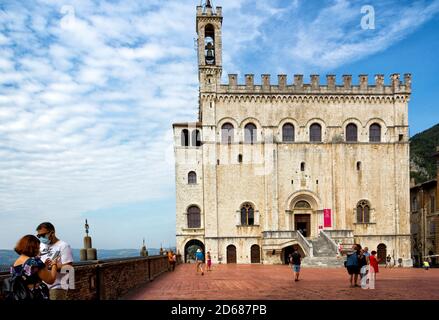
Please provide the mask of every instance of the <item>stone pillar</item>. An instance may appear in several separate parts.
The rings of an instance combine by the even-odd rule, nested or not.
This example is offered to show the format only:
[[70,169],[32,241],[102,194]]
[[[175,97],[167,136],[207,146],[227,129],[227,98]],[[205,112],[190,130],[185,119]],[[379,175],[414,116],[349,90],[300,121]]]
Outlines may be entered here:
[[86,234],[86,235],[83,240],[84,246],[84,248],[80,250],[80,260],[82,261],[93,260],[97,260],[97,250],[94,248],[92,248],[92,240],[90,236],[88,235],[89,233],[89,226],[86,218],[85,226]]
[[145,241],[144,239],[143,241],[143,245],[140,252],[140,256],[145,257],[149,256],[148,255],[148,252],[146,248]]

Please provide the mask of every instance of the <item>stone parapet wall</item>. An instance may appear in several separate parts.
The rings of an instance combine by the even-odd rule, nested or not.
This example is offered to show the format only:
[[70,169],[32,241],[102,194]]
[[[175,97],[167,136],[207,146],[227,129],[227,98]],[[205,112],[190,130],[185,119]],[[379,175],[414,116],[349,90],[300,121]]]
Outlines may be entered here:
[[[68,300],[114,300],[119,298],[126,294],[130,291],[152,280],[161,274],[168,271],[169,264],[166,256],[152,256],[148,257],[130,258],[123,259],[101,260],[85,263],[74,263],[75,289],[68,290]],[[9,277],[9,273],[0,273],[0,282]],[[181,264],[181,256],[178,256],[177,264]],[[2,299],[0,294],[0,300]]]

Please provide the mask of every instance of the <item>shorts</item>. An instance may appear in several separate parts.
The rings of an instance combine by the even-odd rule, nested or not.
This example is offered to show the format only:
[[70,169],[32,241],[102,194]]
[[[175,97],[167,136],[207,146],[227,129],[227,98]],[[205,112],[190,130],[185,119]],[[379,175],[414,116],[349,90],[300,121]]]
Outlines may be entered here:
[[360,274],[360,268],[357,266],[347,266],[347,270],[349,275]]
[[301,265],[293,265],[292,267],[294,272],[298,273],[299,271],[300,273]]

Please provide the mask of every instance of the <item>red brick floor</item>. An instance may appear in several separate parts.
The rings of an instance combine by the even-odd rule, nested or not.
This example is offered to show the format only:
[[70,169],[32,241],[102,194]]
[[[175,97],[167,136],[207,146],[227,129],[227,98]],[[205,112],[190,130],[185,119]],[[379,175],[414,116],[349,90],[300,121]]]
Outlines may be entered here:
[[178,265],[175,271],[166,273],[139,289],[127,295],[124,299],[143,300],[248,300],[277,300],[340,299],[380,300],[387,299],[393,300],[406,299],[439,299],[439,269],[426,270],[414,268],[399,268],[389,269],[381,268],[377,278],[375,290],[367,290],[360,288],[350,288],[348,274],[344,268],[317,269],[303,268],[301,274],[301,281],[294,283],[292,270],[286,265],[214,265],[212,272],[205,272],[203,276],[196,274],[194,264]]

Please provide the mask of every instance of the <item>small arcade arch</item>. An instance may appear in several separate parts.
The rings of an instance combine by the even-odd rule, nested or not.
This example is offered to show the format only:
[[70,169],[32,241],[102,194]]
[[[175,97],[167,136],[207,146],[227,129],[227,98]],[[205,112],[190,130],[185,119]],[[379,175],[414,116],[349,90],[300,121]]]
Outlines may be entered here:
[[184,259],[185,263],[195,262],[195,254],[197,250],[197,249],[201,249],[204,255],[205,253],[205,246],[200,240],[194,239],[188,241],[185,245],[184,252]]

